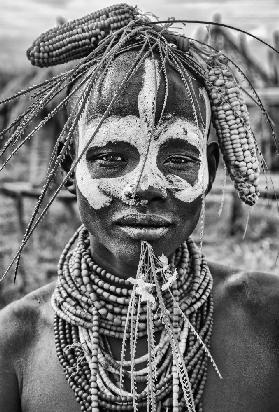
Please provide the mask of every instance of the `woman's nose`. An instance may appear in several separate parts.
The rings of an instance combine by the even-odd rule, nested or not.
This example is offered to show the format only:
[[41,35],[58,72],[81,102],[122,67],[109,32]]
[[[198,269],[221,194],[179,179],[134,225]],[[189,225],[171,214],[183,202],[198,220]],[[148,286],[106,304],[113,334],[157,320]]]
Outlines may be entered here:
[[166,190],[160,187],[156,187],[151,185],[143,187],[139,185],[138,186],[134,192],[136,198],[140,200],[147,200],[148,202],[162,200],[166,199],[167,195]]
[[139,176],[136,187],[136,194],[140,196],[155,197],[167,198],[167,181],[162,172],[158,168],[156,164],[151,168],[145,168]]
[[148,175],[145,173],[142,174],[136,182],[127,186],[124,191],[124,195],[126,199],[140,201],[145,201],[149,202],[153,201],[166,199],[167,195],[165,180],[163,176],[157,176],[157,179],[154,178],[154,176],[149,176],[153,173],[150,170]]

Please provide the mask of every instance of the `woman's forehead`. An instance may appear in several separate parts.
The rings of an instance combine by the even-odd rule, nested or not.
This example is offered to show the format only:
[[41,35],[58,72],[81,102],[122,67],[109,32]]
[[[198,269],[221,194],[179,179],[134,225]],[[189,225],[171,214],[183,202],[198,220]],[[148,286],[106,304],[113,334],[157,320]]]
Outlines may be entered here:
[[[79,124],[79,147],[80,151],[90,141],[90,147],[103,147],[111,143],[116,144],[120,142],[125,142],[137,148],[140,154],[145,154],[146,148],[150,145],[149,141],[150,137],[140,118],[134,115],[118,116],[112,116],[108,117],[103,123],[91,142],[92,137],[100,120],[100,116],[87,122],[83,119]],[[206,141],[206,137],[202,132],[194,123],[181,118],[173,117],[164,121],[156,127],[153,133],[151,146],[158,148],[162,146],[166,143],[177,146],[179,142],[191,144],[201,150],[203,150]]]
[[125,116],[132,115],[140,117],[144,116],[148,118],[152,116],[156,124],[160,118],[164,106],[164,116],[174,115],[180,118],[184,118],[189,121],[201,124],[206,124],[206,107],[204,95],[204,89],[200,83],[195,79],[191,73],[185,70],[183,79],[177,71],[173,69],[170,65],[166,65],[166,70],[164,71],[159,59],[150,57],[146,58],[133,74],[125,83],[123,82],[137,57],[137,53],[133,51],[128,53],[124,53],[117,57],[108,70],[105,76],[101,76],[94,86],[87,106],[86,117],[88,122],[104,113],[114,97],[115,93],[119,92],[118,96],[115,100],[110,111],[110,115],[121,116]]

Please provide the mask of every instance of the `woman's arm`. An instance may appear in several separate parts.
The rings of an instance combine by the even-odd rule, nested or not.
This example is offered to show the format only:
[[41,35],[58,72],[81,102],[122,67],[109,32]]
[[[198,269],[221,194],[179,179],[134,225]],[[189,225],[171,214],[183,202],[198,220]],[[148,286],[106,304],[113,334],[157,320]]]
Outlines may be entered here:
[[0,412],[21,412],[19,386],[18,379],[15,367],[16,362],[18,358],[18,347],[24,344],[17,329],[17,323],[15,318],[15,314],[13,309],[13,305],[9,305],[8,307],[0,311]]

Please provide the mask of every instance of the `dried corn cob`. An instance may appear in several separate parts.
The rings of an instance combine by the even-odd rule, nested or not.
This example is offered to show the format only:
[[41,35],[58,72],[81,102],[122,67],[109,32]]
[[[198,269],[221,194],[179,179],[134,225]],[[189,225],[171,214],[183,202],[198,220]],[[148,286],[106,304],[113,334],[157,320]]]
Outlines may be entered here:
[[227,64],[227,59],[223,56],[214,56],[208,63],[209,67],[207,80],[206,81],[209,97],[211,101],[213,124],[215,128],[223,157],[230,176],[238,192],[240,198],[248,205],[254,205],[259,196],[258,184],[260,169],[260,165],[258,160],[255,140],[250,126],[248,110],[242,96],[241,91],[234,77]]
[[72,60],[84,57],[97,47],[98,43],[107,35],[117,30],[126,26],[131,20],[135,19],[137,13],[136,8],[125,4],[118,4],[98,11],[81,18],[54,28],[42,34],[27,51],[27,56],[33,65],[41,67],[46,67],[58,64],[62,64]]

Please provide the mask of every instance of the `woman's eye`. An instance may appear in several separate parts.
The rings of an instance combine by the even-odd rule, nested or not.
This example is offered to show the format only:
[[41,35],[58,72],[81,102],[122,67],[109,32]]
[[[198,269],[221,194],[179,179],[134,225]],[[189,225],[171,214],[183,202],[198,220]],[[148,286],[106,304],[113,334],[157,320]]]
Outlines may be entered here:
[[112,153],[108,153],[106,154],[100,154],[96,156],[89,160],[97,165],[99,165],[101,167],[117,167],[122,165],[126,162],[125,157],[120,154]]
[[176,155],[178,156],[170,156],[165,162],[165,164],[170,165],[181,166],[185,166],[189,164],[198,163],[199,163],[199,159],[188,156],[180,156]]
[[107,155],[102,155],[97,158],[97,160],[100,160],[106,162],[123,162],[124,160],[123,156],[122,156],[118,154],[105,154]]

